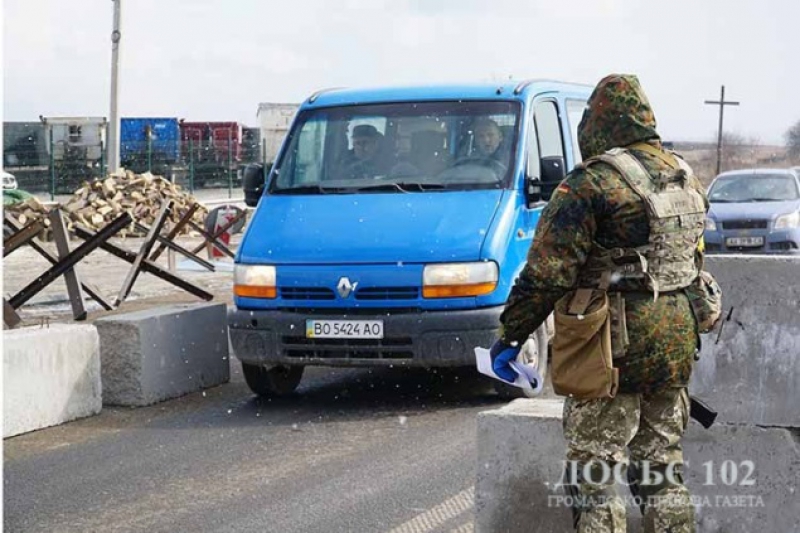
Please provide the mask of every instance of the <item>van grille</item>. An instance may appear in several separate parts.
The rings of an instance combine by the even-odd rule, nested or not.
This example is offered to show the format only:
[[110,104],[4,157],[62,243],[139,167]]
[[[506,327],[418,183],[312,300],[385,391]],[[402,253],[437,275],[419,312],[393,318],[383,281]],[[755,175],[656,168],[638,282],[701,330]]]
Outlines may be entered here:
[[743,219],[739,220],[731,220],[722,222],[722,228],[727,230],[750,229],[766,229],[768,224],[767,220],[760,220]]
[[410,300],[417,299],[419,294],[418,288],[414,287],[373,287],[360,289],[356,290],[355,299],[360,300],[378,301],[385,300]]
[[402,337],[379,339],[312,339],[296,336],[283,336],[282,341],[282,349],[284,357],[293,358],[342,359],[413,359],[412,341],[410,337]]
[[[414,300],[418,298],[420,290],[416,287],[370,287],[368,288],[358,288],[354,294],[354,299],[362,301],[385,301]],[[336,296],[333,289],[322,287],[280,287],[281,298],[285,300],[302,301],[328,301],[335,300]]]
[[321,287],[311,287],[307,288],[299,287],[281,287],[281,297],[285,300],[302,300],[306,301],[313,300],[335,300],[335,295],[332,289]]

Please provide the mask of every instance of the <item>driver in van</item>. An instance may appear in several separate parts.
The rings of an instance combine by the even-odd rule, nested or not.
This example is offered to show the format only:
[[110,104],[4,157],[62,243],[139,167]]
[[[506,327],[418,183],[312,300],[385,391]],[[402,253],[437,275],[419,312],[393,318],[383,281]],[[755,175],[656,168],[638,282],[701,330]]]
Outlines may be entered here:
[[493,159],[504,163],[506,159],[502,149],[503,139],[503,134],[500,128],[496,122],[489,118],[479,118],[473,126],[473,132],[475,145],[474,148],[473,157],[481,157],[489,159]]
[[374,177],[383,173],[379,160],[384,139],[383,135],[374,126],[367,124],[361,124],[353,127],[352,138],[352,143],[353,149],[348,154],[344,161],[344,169],[349,177],[363,178]]

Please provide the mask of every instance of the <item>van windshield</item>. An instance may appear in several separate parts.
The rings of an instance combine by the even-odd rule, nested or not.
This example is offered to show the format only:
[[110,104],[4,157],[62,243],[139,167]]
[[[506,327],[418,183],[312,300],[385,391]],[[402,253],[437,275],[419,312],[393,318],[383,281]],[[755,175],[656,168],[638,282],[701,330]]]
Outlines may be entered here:
[[456,189],[499,188],[507,184],[514,167],[519,119],[519,103],[498,101],[456,101],[450,102],[414,102],[322,108],[301,113],[287,140],[288,146],[276,166],[270,185],[270,193],[311,194],[365,192],[413,192]]

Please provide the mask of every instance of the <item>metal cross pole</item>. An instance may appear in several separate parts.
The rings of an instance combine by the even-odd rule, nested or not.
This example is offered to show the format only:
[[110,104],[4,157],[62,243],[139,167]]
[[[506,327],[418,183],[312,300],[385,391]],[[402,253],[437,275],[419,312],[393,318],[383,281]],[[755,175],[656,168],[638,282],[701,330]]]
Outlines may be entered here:
[[132,222],[131,215],[125,212],[99,231],[91,238],[70,252],[68,256],[59,259],[57,263],[11,298],[9,302],[13,308],[17,309],[57,278],[76,264],[110,238]]
[[[18,248],[27,244],[42,231],[45,227],[41,220],[36,220],[21,228],[19,226],[7,224],[15,233],[3,240],[3,256],[4,258],[10,254]],[[10,219],[10,215],[6,213],[6,220]]]
[[719,105],[719,127],[718,132],[717,155],[716,175],[719,175],[721,168],[721,162],[722,142],[723,126],[724,106],[729,105],[738,106],[740,102],[729,101],[725,101],[725,86],[721,85],[721,95],[719,101],[707,100],[703,103],[713,105]]
[[[215,270],[215,266],[207,261],[190,252],[190,251],[175,243],[167,236],[157,235],[155,237],[158,242],[167,249],[174,251],[181,254],[209,271],[214,272]],[[149,233],[151,228],[143,224],[136,222],[135,227],[139,230]],[[155,261],[154,252],[149,258],[150,261]]]
[[3,315],[4,323],[7,327],[12,329],[18,325],[21,321],[21,319],[14,308],[10,304],[4,297],[3,300]]
[[160,211],[156,217],[134,261],[115,301],[115,306],[119,306],[128,296],[140,272],[142,262],[149,256],[152,249],[156,242],[156,238],[160,233],[167,218],[171,213],[173,206],[173,201],[169,200],[163,204]]
[[243,218],[246,216],[246,211],[242,210],[239,214],[217,229],[213,234],[200,227],[192,221],[188,223],[190,227],[199,233],[204,237],[204,242],[190,251],[196,254],[208,245],[215,247],[220,251],[233,258],[235,254],[229,250],[226,246],[218,241],[220,237]]
[[[195,202],[187,210],[180,219],[177,224],[176,223],[165,238],[172,241],[180,232],[192,218],[194,214],[201,205]],[[163,253],[167,246],[162,242],[151,255],[149,259],[153,261],[157,260],[159,256]]]
[[[151,274],[207,301],[212,300],[214,296],[200,287],[170,272],[163,269],[148,259],[144,259],[141,263],[141,270]],[[136,262],[138,255],[132,252],[119,247],[107,241],[100,243],[100,248],[109,253],[129,263],[133,264]],[[80,238],[86,240],[90,240],[95,238],[96,234],[79,226],[75,226],[74,233]]]
[[[112,305],[105,301],[98,289],[94,287],[86,282],[81,282],[81,286],[84,291],[106,310],[113,310]],[[45,249],[34,240],[28,240],[27,243],[31,247],[52,265],[56,265],[60,260]],[[19,231],[23,228],[6,212],[4,220],[5,225],[15,231]],[[4,251],[10,249],[7,244]]]
[[[87,313],[83,301],[83,297],[80,280],[75,265],[63,274],[71,304],[74,320],[81,321],[87,319]],[[69,235],[60,209],[57,208],[50,211],[49,216],[50,220],[59,260],[63,260],[70,254],[69,241]]]

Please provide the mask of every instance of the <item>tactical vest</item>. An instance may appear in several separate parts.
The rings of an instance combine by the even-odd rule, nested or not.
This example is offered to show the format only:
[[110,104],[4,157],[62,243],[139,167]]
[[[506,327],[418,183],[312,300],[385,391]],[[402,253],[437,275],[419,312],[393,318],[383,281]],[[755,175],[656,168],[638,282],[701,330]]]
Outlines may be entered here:
[[641,143],[632,147],[654,155],[671,167],[653,178],[642,163],[625,149],[617,148],[584,162],[581,166],[585,168],[599,162],[603,162],[618,170],[624,180],[644,202],[649,224],[649,243],[639,247],[607,249],[595,243],[580,277],[580,285],[606,288],[622,278],[641,280],[643,290],[652,291],[655,297],[661,292],[675,291],[689,286],[699,274],[700,269],[695,260],[695,253],[703,233],[706,209],[703,196],[689,184],[690,168],[682,160],[645,143]]

